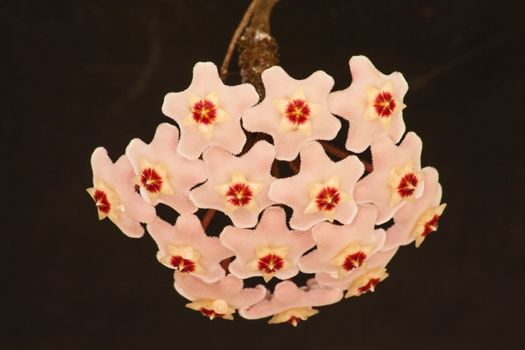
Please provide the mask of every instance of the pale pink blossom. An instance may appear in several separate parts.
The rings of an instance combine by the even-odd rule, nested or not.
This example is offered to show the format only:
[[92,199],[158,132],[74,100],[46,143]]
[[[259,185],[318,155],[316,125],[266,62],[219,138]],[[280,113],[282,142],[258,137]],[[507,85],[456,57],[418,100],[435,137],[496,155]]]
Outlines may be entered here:
[[91,164],[93,172],[93,187],[86,189],[95,202],[100,220],[107,217],[121,229],[123,233],[130,237],[137,238],[142,236],[144,232],[141,222],[146,223],[152,221],[155,217],[155,209],[142,198],[139,194],[135,192],[134,175],[133,169],[129,161],[125,156],[121,156],[115,163],[112,162],[104,148],[100,147],[93,152],[91,159]]
[[269,321],[270,324],[281,323],[285,322],[296,326],[299,321],[303,321],[319,312],[312,307],[327,305],[338,302],[342,297],[342,293],[339,289],[325,287],[310,283],[306,288],[299,288],[291,281],[283,281],[276,285],[274,292],[269,298],[258,303],[248,308],[242,309],[239,312],[242,317],[249,319],[258,319],[273,316]]
[[336,225],[324,222],[317,225],[312,229],[312,234],[313,238],[317,244],[317,249],[302,257],[299,262],[299,266],[302,272],[309,273],[316,273],[323,272],[329,274],[332,278],[340,279],[345,277],[355,269],[365,264],[375,253],[381,249],[385,241],[385,231],[381,229],[374,230],[377,213],[377,210],[372,205],[364,205],[359,207],[358,213],[353,221],[350,225]]
[[266,288],[260,284],[254,288],[243,288],[243,281],[230,274],[215,282],[211,283],[207,283],[193,276],[176,271],[175,274],[175,288],[179,294],[192,302],[186,305],[189,308],[200,312],[205,316],[211,319],[220,318],[232,320],[236,309],[245,308],[262,300],[266,295]]
[[130,142],[126,150],[126,155],[130,161],[136,174],[136,184],[140,186],[140,191],[143,197],[153,205],[160,203],[167,204],[179,213],[193,213],[198,209],[189,198],[189,190],[196,185],[206,181],[204,163],[200,160],[191,161],[179,155],[176,151],[179,140],[179,133],[176,127],[166,123],[159,125],[151,143],[147,144],[139,139],[135,139]]
[[159,251],[157,255],[159,262],[168,267],[186,273],[193,275],[208,283],[217,281],[225,276],[225,272],[219,262],[232,256],[232,253],[221,244],[218,237],[208,237],[204,231],[198,217],[192,214],[182,214],[178,217],[174,226],[158,218],[147,225],[147,229],[150,234],[157,244]]
[[321,71],[317,71],[304,80],[298,80],[291,78],[281,67],[275,66],[264,71],[261,76],[265,87],[265,99],[258,105],[249,109],[243,117],[243,124],[246,129],[253,132],[264,132],[272,136],[276,150],[276,158],[280,160],[292,160],[296,158],[301,147],[311,140],[330,140],[336,136],[341,126],[341,122],[329,112],[327,104],[327,97],[334,84],[333,78]]
[[388,138],[382,138],[375,141],[371,147],[373,171],[357,183],[355,190],[355,198],[357,203],[372,203],[378,208],[377,224],[381,224],[391,219],[395,212],[408,201],[421,197],[424,187],[424,180],[421,173],[421,159],[422,141],[414,132],[408,132],[401,144],[397,146]]
[[270,173],[275,154],[274,147],[266,141],[259,141],[243,156],[237,157],[222,149],[213,147],[206,151],[203,156],[206,168],[206,175],[208,181],[190,192],[190,197],[199,208],[211,208],[223,211],[230,217],[234,225],[241,228],[254,227],[257,223],[259,213],[274,202],[268,196],[269,185],[275,179]]
[[261,275],[267,283],[271,278],[288,279],[298,274],[297,262],[302,254],[314,246],[315,242],[311,239],[311,231],[292,231],[287,228],[285,211],[281,208],[277,207],[270,207],[265,210],[259,223],[254,230],[242,229],[231,226],[225,227],[220,236],[221,243],[235,254],[235,259],[229,266],[229,272],[242,279]]
[[348,297],[361,295],[374,290],[377,284],[381,282],[388,277],[386,266],[397,252],[397,248],[387,250],[382,250],[377,252],[372,256],[361,266],[353,270],[348,274],[342,278],[334,278],[329,274],[321,272],[316,274],[315,278],[318,283],[325,286],[337,288],[347,291],[345,296]]
[[290,227],[299,230],[309,230],[313,225],[326,220],[331,221],[336,220],[344,224],[349,224],[353,219],[357,211],[357,206],[354,200],[354,186],[364,171],[364,167],[361,161],[354,155],[334,163],[326,154],[320,143],[314,141],[304,146],[300,152],[301,164],[299,173],[291,177],[277,180],[272,183],[269,194],[270,198],[276,202],[285,204],[293,208],[293,214],[290,220]]
[[355,56],[350,59],[349,64],[352,77],[352,84],[345,90],[333,92],[328,99],[331,112],[348,120],[350,124],[346,146],[349,150],[359,153],[367,149],[372,142],[382,137],[388,137],[395,143],[399,142],[405,130],[402,111],[405,107],[403,99],[408,89],[408,84],[401,73],[395,72],[388,75],[384,75],[376,69],[369,59],[364,56]]
[[231,86],[224,85],[218,74],[217,68],[212,62],[199,62],[194,66],[192,82],[185,91],[174,93],[168,93],[165,97],[162,109],[163,113],[177,122],[181,130],[181,137],[177,152],[181,155],[192,160],[196,159],[210,146],[217,146],[225,149],[234,154],[240,153],[246,140],[245,134],[240,125],[240,119],[245,110],[258,102],[259,97],[252,85],[246,84]]
[[436,169],[429,167],[425,167],[422,171],[425,182],[425,188],[421,197],[406,204],[395,213],[394,218],[394,225],[387,230],[387,239],[385,245],[385,249],[395,248],[401,245],[405,245],[409,244],[415,240],[416,247],[418,247],[429,234],[437,230],[438,225],[438,221],[447,204],[440,204],[441,200],[442,192],[441,186],[438,181],[438,173]]

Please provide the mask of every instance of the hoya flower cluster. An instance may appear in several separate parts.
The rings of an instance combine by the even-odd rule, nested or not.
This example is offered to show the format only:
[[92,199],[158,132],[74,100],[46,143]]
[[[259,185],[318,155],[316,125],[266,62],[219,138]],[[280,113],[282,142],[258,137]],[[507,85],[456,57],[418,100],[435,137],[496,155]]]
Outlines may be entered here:
[[[441,202],[441,190],[436,169],[429,167],[422,168],[420,160],[422,145],[420,138],[413,132],[406,133],[402,114],[405,107],[403,99],[408,87],[401,73],[385,75],[378,71],[366,57],[356,56],[349,61],[353,82],[346,90],[331,92],[335,81],[321,70],[302,80],[292,79],[282,68],[275,66],[262,73],[266,96],[261,102],[254,88],[248,84],[226,86],[220,79],[215,65],[211,63],[196,63],[192,81],[185,91],[167,94],[161,110],[177,124],[160,124],[150,144],[137,139],[131,141],[123,156],[113,164],[104,148],[97,148],[92,155],[93,187],[87,190],[95,202],[100,219],[108,218],[130,237],[143,236],[143,223],[158,246],[157,260],[174,271],[175,289],[191,302],[186,306],[210,318],[233,319],[235,312],[247,319],[271,318],[269,323],[287,322],[294,325],[319,312],[314,308],[370,292],[388,276],[386,266],[400,246],[415,242],[417,247],[435,230],[445,207]],[[333,140],[342,126],[339,117],[350,122],[346,148],[353,154],[334,163],[318,140]],[[198,209],[212,209],[224,212],[232,221],[217,237],[208,235],[196,214]],[[296,175],[283,178],[272,177],[272,164],[276,161],[294,161],[298,156],[301,163]],[[162,202],[180,214],[174,226],[157,216],[155,206]],[[261,140],[243,152],[247,141],[247,131],[252,135],[269,134],[274,144]],[[370,147],[373,168],[367,171],[357,155]],[[289,280],[300,273],[311,274],[305,285],[299,286]],[[253,288],[245,287],[244,279],[255,278],[261,283]],[[385,230],[377,226],[390,221],[394,223]],[[284,207],[291,207],[291,217],[288,221]],[[280,281],[270,289],[267,282],[273,279]]]

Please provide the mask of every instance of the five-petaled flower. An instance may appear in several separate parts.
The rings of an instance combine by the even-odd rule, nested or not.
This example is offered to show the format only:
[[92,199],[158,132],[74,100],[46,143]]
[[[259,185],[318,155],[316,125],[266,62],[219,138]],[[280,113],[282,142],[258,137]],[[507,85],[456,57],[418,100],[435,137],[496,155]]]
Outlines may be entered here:
[[189,198],[189,192],[192,187],[206,180],[204,164],[201,160],[190,161],[176,153],[179,137],[178,129],[172,125],[164,123],[159,125],[153,139],[150,144],[146,144],[139,139],[132,140],[126,150],[126,154],[134,168],[136,175],[136,182],[141,188],[141,192],[144,198],[154,205],[159,202],[167,204],[180,213],[193,213],[198,209]]
[[360,181],[355,187],[355,198],[358,203],[372,203],[378,208],[377,224],[381,224],[391,219],[395,212],[408,201],[421,197],[424,187],[424,180],[421,171],[420,161],[422,146],[421,140],[414,132],[408,132],[401,144],[397,147],[389,138],[382,138],[374,142],[371,147],[373,171]]
[[310,232],[290,231],[286,225],[286,216],[284,210],[278,207],[270,207],[264,211],[260,222],[254,230],[241,229],[233,226],[227,226],[220,235],[220,239],[223,245],[229,249],[235,254],[236,258],[229,266],[229,271],[236,276],[243,279],[255,276],[262,276],[266,282],[275,276],[280,279],[288,279],[298,274],[297,262],[303,253],[315,245]]
[[441,186],[438,181],[438,173],[434,168],[426,167],[422,171],[425,182],[425,187],[422,195],[420,198],[406,204],[395,213],[394,218],[394,225],[387,230],[387,239],[385,245],[385,249],[409,244],[415,240],[416,247],[419,247],[427,236],[431,233],[437,230],[438,221],[447,204],[440,204],[442,193]]
[[196,277],[176,271],[175,276],[175,288],[182,296],[192,302],[185,306],[199,312],[210,319],[221,318],[231,320],[236,309],[246,308],[262,300],[266,295],[266,288],[260,284],[254,288],[243,288],[243,281],[232,275],[231,274],[213,283],[207,283]]
[[177,122],[181,130],[181,137],[177,152],[181,155],[192,160],[196,159],[210,146],[217,146],[225,149],[234,154],[238,154],[242,149],[247,137],[240,126],[240,119],[245,110],[258,102],[259,97],[253,86],[246,84],[231,86],[224,85],[218,74],[217,67],[211,62],[200,62],[195,65],[192,82],[186,90],[178,93],[169,93],[165,97],[162,109],[163,113]]
[[275,178],[269,173],[274,159],[274,147],[265,141],[259,141],[244,155],[237,157],[220,148],[214,147],[206,151],[203,156],[206,167],[206,175],[208,181],[190,192],[190,197],[199,208],[211,208],[223,211],[230,217],[235,226],[243,228],[256,226],[259,213],[274,202],[268,196],[268,189],[270,184]]
[[192,214],[182,214],[178,218],[174,226],[158,218],[147,225],[148,231],[157,244],[159,251],[157,255],[158,261],[170,268],[191,274],[207,282],[214,282],[225,276],[225,272],[220,263],[222,261],[232,256],[232,253],[222,245],[217,237],[208,237],[204,231],[198,218]]
[[317,71],[304,80],[296,80],[290,77],[281,67],[275,66],[264,71],[261,76],[265,87],[265,99],[258,105],[249,109],[243,117],[243,124],[246,129],[253,132],[263,132],[272,135],[276,150],[276,158],[280,160],[292,160],[296,158],[302,146],[312,140],[330,140],[336,136],[341,126],[341,122],[329,112],[327,104],[328,95],[334,83],[333,79],[322,71]]
[[336,220],[344,224],[349,224],[353,219],[357,211],[357,206],[353,197],[354,187],[357,181],[364,171],[364,167],[361,161],[355,156],[350,156],[338,162],[333,162],[326,154],[322,146],[317,142],[311,142],[301,149],[301,168],[297,175],[288,178],[275,180],[271,185],[269,194],[270,198],[276,202],[286,204],[294,210],[290,222],[290,226],[295,229],[302,230],[307,230],[317,223],[327,220],[331,221]]
[[155,217],[155,211],[153,207],[145,201],[135,192],[134,175],[133,169],[128,159],[124,156],[120,157],[114,164],[103,147],[99,147],[92,153],[91,162],[93,173],[93,187],[86,189],[95,202],[98,214],[101,220],[107,217],[119,227],[123,233],[130,237],[142,237],[144,230],[140,223],[146,223],[152,221]]
[[408,84],[401,73],[395,72],[389,75],[384,75],[376,69],[369,59],[364,56],[355,56],[350,59],[349,64],[352,77],[352,84],[344,90],[331,93],[329,97],[330,110],[335,114],[348,120],[350,124],[346,145],[347,149],[357,153],[365,150],[376,140],[382,137],[388,137],[395,143],[399,142],[405,130],[405,125],[403,120],[402,111],[405,107],[403,99],[408,89]]

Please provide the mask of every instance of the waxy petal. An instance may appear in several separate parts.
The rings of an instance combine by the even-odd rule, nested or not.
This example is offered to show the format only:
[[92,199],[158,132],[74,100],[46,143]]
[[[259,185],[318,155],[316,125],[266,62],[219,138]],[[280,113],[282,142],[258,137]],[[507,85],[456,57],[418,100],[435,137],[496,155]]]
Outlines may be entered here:
[[[357,212],[357,206],[354,200],[354,186],[364,171],[364,167],[361,161],[355,156],[350,156],[338,162],[333,162],[326,154],[322,146],[317,142],[311,142],[301,149],[301,167],[298,174],[289,178],[279,179],[272,183],[269,194],[270,198],[276,202],[286,204],[294,210],[290,223],[291,227],[298,230],[307,230],[317,223],[330,219],[334,219],[344,224],[349,224]],[[339,202],[331,211],[325,211],[311,207],[313,202],[311,189],[319,185],[329,185],[335,181],[338,185],[337,191],[342,195]]]
[[146,144],[138,138],[131,141],[126,150],[126,154],[128,158],[133,166],[136,175],[140,176],[144,169],[141,169],[141,162],[146,161],[155,165],[165,167],[167,171],[166,178],[162,179],[162,186],[169,186],[172,193],[163,193],[162,188],[156,199],[152,200],[146,188],[141,185],[141,193],[145,199],[155,205],[160,202],[168,205],[180,213],[193,213],[198,209],[189,198],[189,190],[196,185],[206,180],[204,163],[200,160],[191,161],[181,156],[176,152],[179,141],[179,133],[176,127],[166,123],[159,125],[151,143]]
[[[340,121],[329,112],[327,104],[327,97],[334,84],[333,78],[321,71],[317,71],[304,80],[298,80],[291,78],[280,66],[274,66],[264,71],[261,76],[265,89],[265,99],[258,105],[249,109],[243,117],[243,124],[246,129],[253,132],[264,132],[272,136],[276,150],[276,158],[280,160],[292,160],[296,158],[302,146],[312,140],[330,140],[336,136],[341,126]],[[305,102],[307,110],[305,120],[295,125],[289,122],[284,115],[287,105],[294,99]]]
[[[252,85],[246,84],[234,86],[227,86],[222,83],[215,65],[210,62],[198,62],[194,68],[192,82],[186,90],[178,93],[167,93],[162,108],[163,113],[177,122],[181,130],[181,138],[177,151],[180,155],[194,161],[210,146],[220,147],[234,154],[240,153],[246,140],[245,134],[240,125],[240,119],[245,110],[258,102],[259,97]],[[210,124],[199,123],[192,119],[192,109],[199,100],[205,100],[213,103],[215,118]]]
[[[389,137],[394,143],[398,143],[406,129],[403,119],[402,110],[404,108],[403,99],[408,89],[408,84],[401,73],[395,72],[389,75],[384,75],[376,69],[369,59],[364,56],[355,56],[350,59],[349,64],[352,77],[352,83],[348,88],[331,93],[328,100],[331,112],[348,120],[350,124],[346,146],[351,151],[359,153],[364,151],[376,140],[382,137]],[[370,88],[380,90],[386,86],[390,86],[392,94],[397,106],[387,121],[376,118],[371,120],[365,116],[369,107],[368,94]]]

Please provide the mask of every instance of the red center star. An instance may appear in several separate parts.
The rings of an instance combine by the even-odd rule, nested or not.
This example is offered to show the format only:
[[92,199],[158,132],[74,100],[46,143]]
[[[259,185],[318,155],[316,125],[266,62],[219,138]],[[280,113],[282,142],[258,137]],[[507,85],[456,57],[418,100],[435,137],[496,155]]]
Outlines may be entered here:
[[432,219],[427,222],[424,226],[424,230],[421,236],[425,237],[432,232],[436,231],[438,227],[438,223],[440,216],[437,214],[435,214],[432,218]]
[[396,107],[396,102],[391,93],[387,91],[383,91],[378,93],[374,100],[373,106],[379,117],[383,118],[390,117]]
[[362,294],[366,293],[370,291],[374,291],[374,289],[381,280],[380,278],[370,278],[366,284],[358,288],[359,293]]
[[104,214],[108,214],[109,213],[111,209],[111,205],[109,201],[105,192],[101,190],[96,189],[94,195],[93,193],[93,198],[95,202],[97,208],[100,212]]
[[302,321],[302,319],[298,317],[294,316],[292,316],[285,322],[287,323],[294,326],[294,327],[298,325],[297,324],[301,321]]
[[211,319],[212,320],[215,318],[222,318],[226,315],[225,314],[217,313],[213,310],[208,309],[203,307],[204,308],[200,308],[199,311],[203,315]]
[[146,190],[153,193],[159,193],[162,187],[163,181],[162,177],[158,174],[156,170],[152,168],[147,168],[142,171],[141,177],[140,179],[141,183]]
[[285,111],[285,115],[289,122],[297,126],[301,125],[307,122],[311,114],[310,106],[304,100],[300,99],[293,99],[287,104]]
[[419,182],[417,175],[413,173],[406,173],[401,179],[398,185],[397,190],[398,193],[401,198],[406,198],[412,196]]
[[331,187],[324,187],[317,195],[315,201],[317,205],[318,210],[323,211],[329,211],[334,209],[341,200],[341,195],[337,188]]
[[358,251],[358,252],[351,254],[347,255],[344,261],[342,266],[346,271],[350,271],[356,268],[361,266],[368,256],[362,251]]
[[171,265],[176,269],[177,269],[182,272],[194,272],[196,268],[196,264],[192,261],[184,258],[180,256],[172,256],[170,262]]
[[267,273],[267,274],[274,273],[278,271],[283,268],[284,264],[284,259],[279,256],[275,254],[268,254],[268,255],[258,259],[258,265],[257,265],[260,272]]
[[226,193],[227,201],[231,204],[235,206],[244,206],[249,204],[253,198],[253,192],[249,185],[242,183],[237,183],[230,185]]
[[208,125],[214,123],[217,117],[217,106],[212,102],[206,99],[203,99],[196,102],[192,107],[191,111],[193,120],[197,123]]

